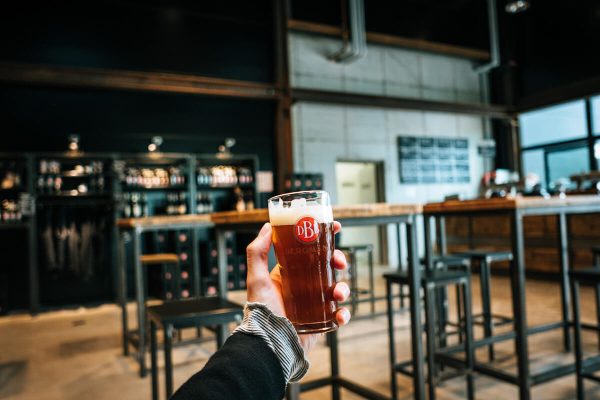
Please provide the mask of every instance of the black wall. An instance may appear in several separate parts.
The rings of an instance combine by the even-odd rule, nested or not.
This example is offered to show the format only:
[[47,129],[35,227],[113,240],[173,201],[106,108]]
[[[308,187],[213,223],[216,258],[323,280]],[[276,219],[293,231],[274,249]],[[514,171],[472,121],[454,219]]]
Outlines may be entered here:
[[145,152],[152,135],[161,135],[165,140],[162,151],[177,152],[214,153],[225,137],[235,137],[238,142],[233,152],[256,154],[260,157],[260,169],[272,169],[274,165],[273,132],[274,104],[270,102],[216,98],[185,95],[130,92],[4,87],[0,99],[0,109],[7,110],[3,118],[0,151],[66,151],[67,136],[71,133],[80,134],[82,150],[89,151]]
[[[273,82],[273,44],[271,0],[247,2],[230,0],[218,2],[178,1],[149,1],[71,2],[23,2],[6,7],[0,15],[0,61],[114,69],[187,73],[225,78],[265,82]],[[1,130],[0,151],[44,151],[65,150],[67,135],[74,133],[81,135],[83,151],[145,151],[151,136],[158,134],[165,138],[164,151],[214,152],[225,137],[234,137],[239,141],[233,152],[259,154],[261,169],[272,169],[274,164],[274,102],[157,93],[98,90],[84,90],[0,85]]]

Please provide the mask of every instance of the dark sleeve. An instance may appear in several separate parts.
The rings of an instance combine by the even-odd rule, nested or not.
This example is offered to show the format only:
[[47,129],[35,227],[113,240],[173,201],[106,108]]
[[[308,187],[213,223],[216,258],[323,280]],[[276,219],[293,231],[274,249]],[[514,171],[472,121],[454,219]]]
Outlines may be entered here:
[[240,333],[234,333],[226,342],[223,347],[212,356],[202,370],[197,373],[181,386],[173,396],[172,400],[200,400],[204,399],[217,400],[246,399],[269,400],[280,400],[284,397],[286,383],[279,360],[264,340],[257,336]]

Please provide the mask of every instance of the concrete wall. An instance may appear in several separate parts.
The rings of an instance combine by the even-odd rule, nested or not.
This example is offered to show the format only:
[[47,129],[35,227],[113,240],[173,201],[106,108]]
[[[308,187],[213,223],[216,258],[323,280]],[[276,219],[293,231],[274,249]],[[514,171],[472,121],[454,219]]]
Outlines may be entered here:
[[[456,114],[405,110],[390,110],[371,107],[342,106],[303,102],[293,105],[292,113],[294,144],[294,166],[297,171],[314,172],[321,171],[325,174],[324,185],[336,202],[335,164],[337,160],[358,160],[383,161],[385,166],[386,202],[424,202],[441,200],[445,194],[459,193],[465,196],[476,195],[483,170],[483,161],[477,154],[476,146],[483,137],[483,119],[476,117]],[[456,58],[434,55],[391,47],[369,45],[367,58],[348,65],[340,65],[327,60],[327,56],[340,47],[342,42],[329,38],[294,33],[289,36],[291,81],[293,86],[329,90],[459,102],[478,102],[480,98],[479,78],[472,70],[470,61]],[[397,136],[461,137],[469,139],[471,183],[467,184],[400,184],[398,171]],[[397,261],[395,246],[390,246],[390,260],[394,265]],[[395,242],[395,230],[390,228],[389,235],[390,244]]]

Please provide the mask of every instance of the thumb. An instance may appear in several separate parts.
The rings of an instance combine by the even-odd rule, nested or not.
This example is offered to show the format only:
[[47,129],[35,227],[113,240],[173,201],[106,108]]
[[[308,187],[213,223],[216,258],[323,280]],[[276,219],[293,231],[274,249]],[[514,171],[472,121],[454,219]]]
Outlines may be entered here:
[[270,249],[272,241],[272,229],[270,223],[265,223],[261,229],[257,237],[248,245],[246,250],[247,254],[248,274],[248,278],[252,277],[256,279],[265,278],[269,278],[268,263],[268,253]]

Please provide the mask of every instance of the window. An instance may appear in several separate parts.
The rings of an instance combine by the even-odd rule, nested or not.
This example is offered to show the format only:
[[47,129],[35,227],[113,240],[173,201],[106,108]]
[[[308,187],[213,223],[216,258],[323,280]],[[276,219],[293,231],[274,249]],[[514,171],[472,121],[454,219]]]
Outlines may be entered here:
[[596,135],[600,135],[600,95],[591,98],[591,110],[592,132]]
[[555,151],[550,151],[547,153],[548,179],[548,183],[552,184],[560,180],[567,180],[567,187],[570,184],[569,177],[574,174],[589,172],[589,152],[587,146],[580,146],[580,147],[569,149],[563,149]]
[[519,116],[521,146],[523,169],[525,175],[533,173],[539,176],[542,185],[551,189],[560,181],[568,181],[571,175],[588,172],[593,169],[597,169],[600,162],[600,95],[593,97],[561,104],[525,113]]
[[584,100],[579,100],[521,114],[519,119],[521,130],[521,144],[523,148],[540,145],[560,142],[569,140],[586,138],[587,134],[586,112]]
[[544,150],[531,150],[529,151],[523,152],[522,156],[523,160],[523,171],[527,174],[535,174],[540,178],[540,182],[545,188],[547,185],[546,181],[545,160],[545,155]]

